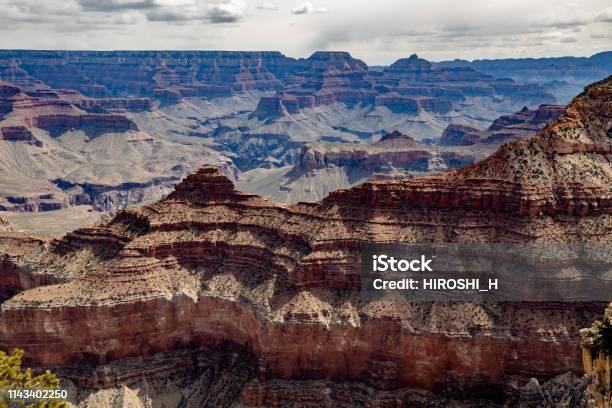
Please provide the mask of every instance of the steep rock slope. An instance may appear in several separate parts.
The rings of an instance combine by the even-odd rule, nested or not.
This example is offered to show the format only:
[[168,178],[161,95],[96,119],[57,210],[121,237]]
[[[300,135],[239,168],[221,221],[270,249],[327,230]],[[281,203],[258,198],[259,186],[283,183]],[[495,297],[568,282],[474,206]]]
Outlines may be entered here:
[[[64,366],[68,377],[100,388],[137,379],[164,372],[175,366],[172,351],[205,348],[248,356],[253,372],[235,401],[243,406],[269,406],[280,401],[305,405],[321,399],[321,387],[304,387],[294,394],[283,392],[282,382],[333,379],[384,391],[380,405],[406,402],[401,391],[415,388],[456,395],[481,395],[482,389],[497,390],[497,401],[531,377],[549,377],[582,367],[578,329],[603,309],[600,304],[526,303],[412,303],[385,298],[365,301],[359,297],[359,243],[364,242],[594,242],[610,244],[612,225],[611,165],[612,77],[590,87],[570,104],[565,114],[529,140],[508,143],[488,159],[463,169],[421,179],[371,182],[335,194],[316,204],[279,205],[235,190],[231,180],[209,166],[186,178],[167,198],[155,204],[123,212],[108,224],[76,231],[44,248],[9,258],[1,272],[25,270],[39,282],[60,282],[26,289],[14,287],[15,295],[0,305],[0,348],[23,347],[36,365]],[[374,401],[370,393],[334,389],[330,398],[347,404]],[[130,358],[155,355],[155,365],[134,363]],[[124,361],[126,371],[103,368]],[[203,364],[193,355],[191,366]]]

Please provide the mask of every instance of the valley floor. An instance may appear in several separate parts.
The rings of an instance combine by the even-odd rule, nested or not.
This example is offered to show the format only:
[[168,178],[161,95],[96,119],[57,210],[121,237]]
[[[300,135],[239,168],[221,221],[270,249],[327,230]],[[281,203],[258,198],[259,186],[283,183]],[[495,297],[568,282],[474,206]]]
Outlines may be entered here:
[[104,220],[108,213],[93,210],[92,206],[84,205],[79,206],[74,206],[58,210],[39,212],[2,212],[2,218],[9,222],[15,231],[29,234],[40,235],[47,235],[55,237],[60,237],[69,232],[82,227],[98,223]]

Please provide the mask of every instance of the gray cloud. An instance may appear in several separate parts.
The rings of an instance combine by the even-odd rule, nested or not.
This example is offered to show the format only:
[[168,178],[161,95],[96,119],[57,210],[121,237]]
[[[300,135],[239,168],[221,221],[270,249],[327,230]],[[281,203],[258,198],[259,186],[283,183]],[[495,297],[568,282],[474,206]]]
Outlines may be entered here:
[[78,0],[78,2],[85,10],[100,11],[108,12],[106,11],[131,10],[144,10],[153,8],[157,6],[154,0]]
[[603,10],[597,15],[596,20],[602,22],[612,23],[612,7],[610,7],[604,10]]
[[247,6],[245,2],[241,0],[228,0],[209,5],[208,16],[209,20],[213,23],[228,23],[237,22],[245,16]]
[[278,10],[278,6],[277,4],[265,1],[255,7],[258,9],[263,10],[273,11]]
[[149,21],[158,22],[181,23],[192,21],[207,21],[214,24],[230,23],[234,23],[242,19],[246,13],[246,3],[242,0],[223,0],[205,4],[198,1],[192,2],[185,1],[181,4],[170,5],[170,0],[164,0],[165,4],[159,4],[157,9],[146,11],[145,14]]
[[196,20],[202,18],[202,16],[196,16],[195,14],[185,13],[175,10],[156,10],[145,13],[147,20],[155,22],[182,22]]
[[38,3],[32,0],[0,0],[0,21],[11,22],[36,23],[48,23],[58,22],[66,18],[71,18],[78,16],[80,9],[78,5],[72,1],[56,0],[49,0],[43,3]]
[[318,13],[322,14],[327,12],[327,8],[323,7],[316,7],[310,2],[305,2],[291,9],[291,13],[295,15],[301,15],[314,13]]
[[568,36],[570,37],[563,37],[558,40],[562,43],[577,43],[578,41],[578,39],[577,38],[573,36]]
[[612,34],[606,34],[596,33],[592,33],[591,35],[590,33],[590,38],[598,40],[599,39],[605,39],[612,38]]

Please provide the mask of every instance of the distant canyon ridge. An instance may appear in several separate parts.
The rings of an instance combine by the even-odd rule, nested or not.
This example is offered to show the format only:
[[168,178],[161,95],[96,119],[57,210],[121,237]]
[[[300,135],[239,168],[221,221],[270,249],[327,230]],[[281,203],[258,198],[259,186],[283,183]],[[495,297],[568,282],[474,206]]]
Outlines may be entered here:
[[317,52],[308,58],[292,59],[278,52],[168,51],[46,51],[4,50],[0,52],[0,210],[8,212],[41,212],[87,206],[88,210],[111,215],[121,208],[158,199],[171,192],[176,183],[205,164],[216,166],[241,189],[283,202],[316,201],[337,190],[378,178],[409,178],[469,165],[490,155],[504,142],[529,137],[563,112],[564,104],[588,83],[612,74],[612,51],[585,58],[575,58],[430,62],[413,54],[386,67],[372,67],[344,52]]

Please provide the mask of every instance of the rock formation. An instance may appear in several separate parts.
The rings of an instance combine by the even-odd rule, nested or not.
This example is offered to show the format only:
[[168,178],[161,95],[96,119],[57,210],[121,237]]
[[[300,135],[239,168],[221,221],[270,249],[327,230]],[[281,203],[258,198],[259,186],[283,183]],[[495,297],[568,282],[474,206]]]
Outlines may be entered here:
[[549,122],[559,117],[565,111],[565,106],[561,105],[557,105],[543,104],[534,110],[524,107],[519,111],[513,114],[508,115],[504,115],[494,120],[488,128],[484,131],[468,126],[453,124],[449,125],[445,130],[437,144],[443,146],[458,146],[473,145],[478,143],[493,144],[498,145],[509,141],[525,139],[530,137],[543,128]]
[[438,66],[449,68],[471,68],[481,72],[501,78],[512,78],[517,81],[543,84],[545,88],[550,89],[558,98],[560,102],[564,103],[570,100],[576,93],[580,89],[587,84],[601,79],[611,74],[612,70],[612,52],[606,51],[587,57],[528,58],[466,61],[462,60],[446,61],[438,63]]
[[[187,147],[181,143],[165,142],[162,137],[158,140],[143,132],[128,114],[137,113],[149,114],[150,101],[143,99],[98,99],[88,98],[75,92],[46,90],[28,92],[17,86],[0,80],[0,173],[0,211],[45,211],[61,209],[73,205],[92,205],[96,210],[114,212],[128,205],[156,199],[170,192],[174,184],[186,174],[198,168],[202,161],[221,165],[234,179],[237,173],[228,159],[204,146]],[[191,163],[182,161],[186,156],[195,158]]]
[[[177,93],[178,98],[192,96],[223,96],[247,90],[275,90],[280,89],[279,79],[295,70],[296,61],[277,52],[183,52],[179,51],[165,52],[143,51],[104,52],[46,51],[4,51],[0,56],[0,62],[23,71],[21,76],[26,83],[32,77],[54,88],[61,89],[72,89],[94,98],[123,97],[127,96],[154,97],[161,91]],[[0,78],[6,78],[11,71],[4,74],[0,73]]]
[[[421,175],[434,173],[468,165],[486,157],[495,151],[501,144],[509,141],[527,139],[543,128],[549,122],[559,117],[566,108],[561,105],[540,105],[535,111],[525,107],[512,115],[504,115],[494,120],[485,131],[470,126],[457,124],[448,125],[439,139],[419,142],[397,131],[383,135],[378,142],[365,143],[319,142],[302,145],[296,165],[261,172],[255,171],[244,175],[245,180],[240,183],[241,189],[281,202],[318,201],[333,191],[354,186],[370,179],[408,178]],[[270,120],[290,115],[285,106],[286,102],[280,101],[267,107],[262,102],[270,98],[262,98],[255,113]],[[267,168],[279,167],[283,162],[272,162]],[[418,105],[415,101],[411,109],[418,111]],[[398,111],[406,108],[395,104]]]
[[[425,407],[431,390],[439,398],[470,395],[502,402],[517,394],[526,402],[539,401],[538,385],[532,383],[521,393],[517,387],[535,377],[544,379],[582,368],[578,329],[602,312],[601,303],[413,303],[384,297],[367,301],[359,297],[361,242],[584,242],[610,244],[612,205],[611,178],[612,78],[589,87],[567,107],[566,113],[529,140],[509,142],[490,158],[465,168],[419,179],[369,182],[311,204],[282,205],[236,191],[230,179],[209,166],[185,178],[168,197],[156,203],[121,212],[109,223],[76,231],[35,250],[11,255],[1,274],[26,272],[38,286],[9,288],[14,294],[0,306],[0,349],[23,348],[34,365],[61,367],[63,375],[83,387],[106,388],[183,370],[214,370],[215,364],[197,354],[205,349],[246,362],[248,370],[226,375],[218,396],[236,395],[231,402],[242,406],[375,404],[388,407],[420,400]],[[194,391],[193,406],[207,396]]]
[[38,147],[42,147],[42,143],[40,140],[33,136],[31,132],[24,126],[9,126],[0,128],[0,139],[2,140],[11,141],[15,142],[22,141],[27,143]]
[[445,130],[437,144],[443,146],[464,146],[473,145],[481,141],[480,130],[467,126],[450,124]]
[[317,201],[334,191],[360,184],[368,180],[379,179],[400,179],[438,172],[469,165],[491,153],[492,149],[488,146],[483,149],[473,151],[461,148],[448,148],[427,146],[404,134],[396,131],[382,136],[378,141],[370,143],[360,143],[320,142],[302,146],[299,158],[295,166],[272,170],[263,174],[257,179],[241,182],[240,186],[243,190],[260,194],[266,197],[280,202]]
[[[5,82],[0,82],[0,103],[3,113],[3,121],[0,121],[0,127],[2,127],[3,139],[15,141],[24,140],[32,142],[34,138],[26,127],[34,127],[49,131],[53,135],[60,135],[69,130],[83,130],[93,135],[115,132],[139,131],[137,125],[127,117],[118,114],[92,113],[87,113],[68,100],[61,98],[58,94],[52,93],[39,96],[31,96],[19,88]],[[39,140],[35,145],[42,146]]]
[[540,105],[535,111],[525,107],[515,114],[502,116],[494,121],[489,127],[485,133],[481,136],[484,143],[502,143],[513,140],[525,139],[530,137],[545,126],[550,121],[559,117],[565,111],[565,106],[561,105]]
[[[365,63],[352,57],[347,52],[317,52],[308,58],[296,60],[275,52],[87,52],[62,51],[2,51],[0,55],[0,66],[7,67],[0,71],[0,78],[14,83],[30,92],[48,92],[51,88],[79,91],[61,91],[79,107],[88,110],[95,106],[105,109],[147,110],[152,106],[146,98],[154,98],[169,104],[177,104],[182,98],[197,97],[217,98],[248,92],[282,92],[291,96],[301,108],[338,103],[353,105],[387,106],[395,112],[411,112],[416,109],[439,114],[447,114],[458,107],[454,103],[472,96],[493,96],[521,100],[529,103],[554,101],[554,97],[536,84],[518,84],[510,80],[501,81],[468,68],[447,68],[433,64],[414,55],[398,61],[382,72],[370,71]],[[141,98],[133,101],[126,100],[126,96]]]

